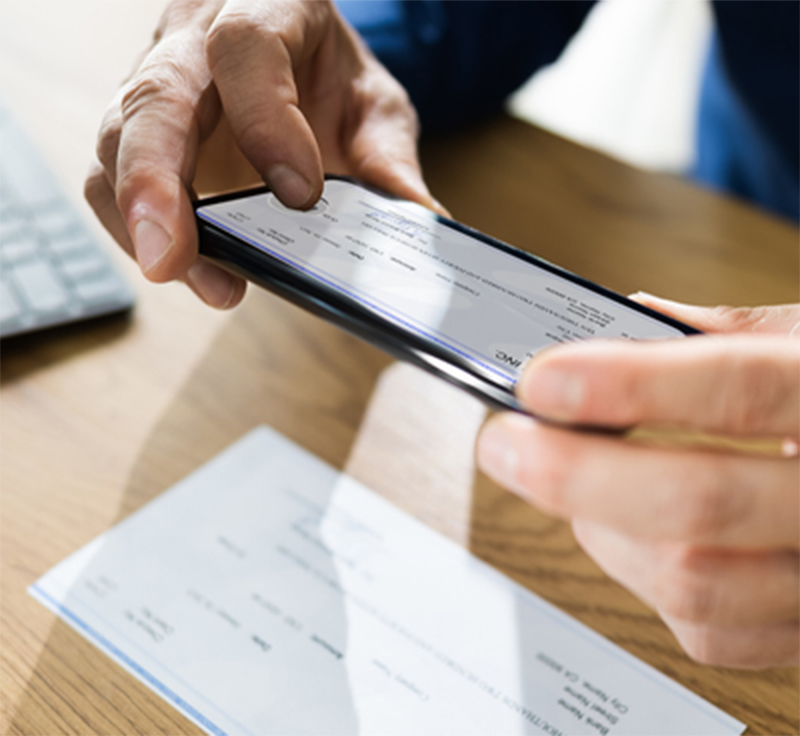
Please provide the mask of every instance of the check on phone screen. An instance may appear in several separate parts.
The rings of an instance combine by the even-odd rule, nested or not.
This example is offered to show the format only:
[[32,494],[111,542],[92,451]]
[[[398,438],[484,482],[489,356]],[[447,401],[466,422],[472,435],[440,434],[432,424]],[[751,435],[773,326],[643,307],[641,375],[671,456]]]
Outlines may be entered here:
[[642,339],[681,337],[691,330],[533,257],[445,219],[414,203],[390,199],[347,180],[327,179],[322,199],[311,211],[289,210],[269,191],[198,205],[198,219],[287,265],[317,283],[343,295],[376,318],[439,347],[475,368],[497,386],[511,391],[527,358],[546,346],[592,337]]

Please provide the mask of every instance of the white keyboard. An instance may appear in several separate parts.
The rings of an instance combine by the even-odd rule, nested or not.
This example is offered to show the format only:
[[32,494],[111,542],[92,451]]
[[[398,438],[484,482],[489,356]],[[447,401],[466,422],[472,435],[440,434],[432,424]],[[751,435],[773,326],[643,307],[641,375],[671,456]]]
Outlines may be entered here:
[[133,294],[61,190],[51,172],[0,100],[0,338],[40,329],[126,310],[133,305]]

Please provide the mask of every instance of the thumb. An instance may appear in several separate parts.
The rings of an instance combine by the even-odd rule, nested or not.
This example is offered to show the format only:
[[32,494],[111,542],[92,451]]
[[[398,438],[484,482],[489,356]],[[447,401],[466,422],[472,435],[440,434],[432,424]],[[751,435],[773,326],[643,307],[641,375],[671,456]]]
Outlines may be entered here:
[[727,306],[705,307],[690,305],[653,296],[644,292],[638,292],[629,297],[636,302],[710,333],[755,333],[787,335],[800,338],[800,304],[793,304],[757,307],[731,307]]

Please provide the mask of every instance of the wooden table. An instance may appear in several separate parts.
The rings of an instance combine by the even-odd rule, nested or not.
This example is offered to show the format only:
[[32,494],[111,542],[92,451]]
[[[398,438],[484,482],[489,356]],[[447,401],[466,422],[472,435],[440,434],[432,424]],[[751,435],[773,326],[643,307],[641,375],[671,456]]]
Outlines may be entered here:
[[[126,266],[139,291],[139,305],[132,319],[21,340],[2,349],[2,446],[0,691],[3,733],[197,733],[196,728],[24,593],[26,587],[57,562],[150,499],[258,423],[269,424],[582,621],[762,733],[798,733],[797,670],[743,672],[693,665],[653,613],[606,577],[577,547],[567,526],[535,511],[476,473],[471,456],[475,434],[486,413],[480,403],[256,289],[232,315],[213,314],[177,287],[151,287]],[[775,303],[798,300],[798,231],[794,226],[670,177],[640,172],[524,124],[504,119],[423,146],[423,159],[432,190],[457,218],[622,292],[642,290],[697,303]],[[155,22],[161,2],[4,1],[0,6],[0,68],[5,96],[49,155],[76,201],[102,108]]]

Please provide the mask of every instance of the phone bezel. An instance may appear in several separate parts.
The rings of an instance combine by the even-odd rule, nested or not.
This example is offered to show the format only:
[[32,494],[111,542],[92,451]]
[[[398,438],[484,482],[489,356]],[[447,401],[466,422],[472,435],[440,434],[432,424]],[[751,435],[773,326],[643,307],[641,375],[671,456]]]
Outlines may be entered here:
[[[263,194],[270,191],[267,185],[205,198],[194,202],[200,254],[228,270],[271,291],[382,349],[397,358],[414,364],[479,398],[495,409],[522,410],[512,390],[494,382],[489,374],[463,356],[421,335],[405,330],[362,305],[358,300],[331,287],[276,256],[200,217],[196,212],[206,206]],[[677,329],[685,335],[701,334],[699,330],[653,310],[547,261],[448,218],[435,214],[438,223],[539,268]],[[349,177],[326,174],[326,180],[344,181],[390,201],[404,201]]]

